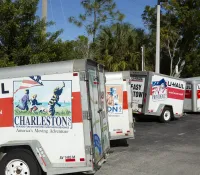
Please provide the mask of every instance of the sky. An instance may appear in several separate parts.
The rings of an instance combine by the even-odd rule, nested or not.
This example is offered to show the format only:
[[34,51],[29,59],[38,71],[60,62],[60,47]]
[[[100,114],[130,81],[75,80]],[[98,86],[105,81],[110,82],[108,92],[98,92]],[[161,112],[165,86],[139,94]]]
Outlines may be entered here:
[[[84,12],[84,10],[80,4],[80,0],[48,0],[48,7],[47,20],[50,21],[54,21],[56,24],[52,26],[47,29],[48,31],[53,32],[62,29],[64,30],[60,37],[63,40],[73,40],[77,38],[77,36],[82,35],[87,35],[84,29],[85,28],[79,28],[76,26],[68,22],[68,17],[73,16],[78,17],[79,14]],[[144,28],[143,22],[141,16],[143,12],[146,5],[153,6],[157,5],[157,0],[113,0],[115,1],[117,5],[117,9],[119,9],[126,16],[124,20],[126,22],[132,23],[131,24],[136,27],[143,28]],[[42,0],[40,0],[38,7],[37,15],[42,16]]]

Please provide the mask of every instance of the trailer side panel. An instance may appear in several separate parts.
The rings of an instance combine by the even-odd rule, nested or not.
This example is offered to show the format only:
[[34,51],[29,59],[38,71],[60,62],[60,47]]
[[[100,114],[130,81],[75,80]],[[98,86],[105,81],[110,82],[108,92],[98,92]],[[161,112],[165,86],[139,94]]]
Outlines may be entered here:
[[170,77],[164,77],[160,75],[153,75],[150,89],[150,94],[149,105],[148,109],[149,113],[156,113],[158,114],[162,112],[162,107],[160,110],[160,106],[164,107],[165,105],[170,106],[172,106],[173,112],[175,117],[179,117],[183,115],[183,104],[185,96],[185,82],[180,80],[174,79]]
[[57,74],[38,76],[34,76],[0,80],[2,91],[0,95],[0,133],[6,133],[6,137],[1,137],[0,144],[4,144],[10,141],[37,140],[41,144],[47,155],[50,161],[54,167],[68,167],[85,166],[86,164],[83,123],[79,79],[78,73],[65,73],[61,74]]

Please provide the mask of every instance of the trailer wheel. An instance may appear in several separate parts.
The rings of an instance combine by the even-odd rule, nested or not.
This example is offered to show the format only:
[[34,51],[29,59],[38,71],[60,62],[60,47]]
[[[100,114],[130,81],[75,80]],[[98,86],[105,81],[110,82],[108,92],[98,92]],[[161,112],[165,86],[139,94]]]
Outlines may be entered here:
[[160,122],[165,123],[169,122],[172,118],[172,109],[168,107],[165,107],[163,110],[163,111],[160,117],[159,116]]
[[26,150],[18,149],[16,149],[9,152],[4,156],[0,162],[0,174],[3,175],[42,175],[42,172],[40,167],[37,161],[34,157],[32,153],[30,151]]

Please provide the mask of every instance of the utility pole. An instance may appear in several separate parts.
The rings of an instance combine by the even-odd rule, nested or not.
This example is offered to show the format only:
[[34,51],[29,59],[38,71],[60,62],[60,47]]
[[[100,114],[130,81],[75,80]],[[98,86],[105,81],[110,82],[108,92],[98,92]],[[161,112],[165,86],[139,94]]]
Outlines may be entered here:
[[[47,0],[42,0],[42,20],[43,18],[46,23],[47,20]],[[45,26],[44,33],[46,33],[46,28]]]
[[156,56],[155,67],[155,71],[156,73],[160,73],[160,8],[161,10],[160,5],[160,3],[163,2],[168,2],[168,0],[158,0],[157,5],[157,24],[156,39]]
[[145,65],[144,54],[144,46],[141,47],[142,57],[142,71],[146,70],[145,69]]
[[158,0],[157,9],[157,24],[156,39],[156,56],[155,67],[155,71],[156,73],[160,73],[160,0]]

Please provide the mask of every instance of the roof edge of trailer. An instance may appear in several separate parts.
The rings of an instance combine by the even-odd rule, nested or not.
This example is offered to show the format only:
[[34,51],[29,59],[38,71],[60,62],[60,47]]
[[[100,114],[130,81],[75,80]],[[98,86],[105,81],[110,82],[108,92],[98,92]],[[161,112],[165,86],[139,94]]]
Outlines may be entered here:
[[189,78],[184,78],[185,81],[189,83],[200,83],[200,77],[193,77]]
[[[115,79],[125,79],[130,78],[130,72],[132,71],[117,71],[115,72],[105,72],[105,75],[107,79],[109,79],[109,77],[113,77],[114,75]],[[114,79],[112,78],[110,78],[110,79]]]
[[196,77],[184,78],[186,80],[199,80],[200,82],[200,76],[198,77]]
[[11,67],[0,68],[0,79],[15,78],[19,77],[23,77],[37,75],[58,74],[61,73],[66,73],[76,71],[84,71],[86,70],[86,66],[87,64],[96,66],[99,65],[103,68],[104,66],[92,60],[88,59],[75,59],[73,60],[62,61],[56,62],[44,63],[27,65]]
[[175,77],[168,75],[163,74],[154,72],[152,71],[132,71],[130,72],[134,74],[135,73],[136,73],[140,75],[153,75],[151,76],[156,75],[158,75],[171,78],[176,79],[181,81],[185,81],[185,80],[181,78]]
[[86,67],[84,66],[83,68],[83,60],[85,60],[85,66],[86,65],[95,66],[96,67],[97,66],[101,69],[103,69],[105,66],[104,65],[97,62],[93,60],[89,59],[75,59],[74,62],[74,66],[73,71],[79,71],[77,72],[81,71],[85,71],[86,69]]

